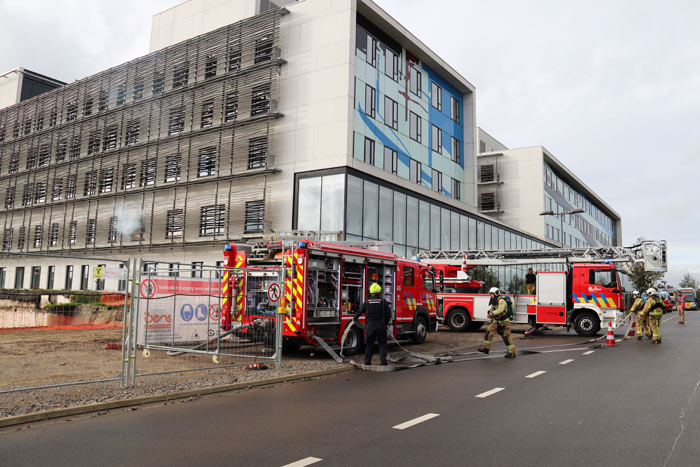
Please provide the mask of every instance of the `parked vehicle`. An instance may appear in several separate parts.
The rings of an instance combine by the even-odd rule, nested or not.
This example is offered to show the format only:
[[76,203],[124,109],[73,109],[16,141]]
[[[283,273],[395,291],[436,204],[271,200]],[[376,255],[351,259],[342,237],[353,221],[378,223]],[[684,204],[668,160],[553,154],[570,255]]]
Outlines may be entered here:
[[[513,294],[515,314],[513,321],[517,323],[560,325],[573,328],[581,336],[592,336],[609,323],[617,327],[624,317],[625,306],[624,291],[615,262],[638,261],[644,246],[653,251],[665,253],[657,257],[665,258],[666,242],[646,242],[654,245],[640,245],[628,248],[616,247],[596,249],[558,249],[540,250],[451,252],[439,251],[424,252],[420,255],[423,261],[437,268],[466,262],[466,269],[476,266],[502,266],[561,263],[561,271],[540,271],[536,273],[536,291],[535,295]],[[445,270],[440,268],[444,290],[437,294],[444,322],[453,330],[475,329],[489,319],[487,315],[489,295],[471,292],[461,293],[450,290],[450,285],[445,282]],[[652,266],[661,269],[666,269],[665,259]],[[652,263],[651,258],[644,258],[645,264],[647,260]],[[473,288],[477,285],[472,282],[469,286]],[[469,284],[465,279],[463,285]]]
[[682,294],[685,298],[685,309],[690,310],[697,310],[697,302],[696,293],[694,289],[690,288],[681,288],[677,290],[677,294]]
[[[279,241],[269,242],[257,253],[250,251],[250,247],[230,243],[225,250],[225,294],[222,309],[222,325],[226,331],[237,321],[243,323],[265,317],[264,310],[283,313],[283,339],[285,346],[294,348],[303,345],[321,345],[320,340],[331,346],[340,346],[342,337],[355,312],[368,297],[370,285],[376,281],[382,288],[382,296],[391,305],[393,318],[390,327],[397,339],[409,339],[416,343],[424,342],[428,333],[437,330],[437,305],[435,271],[431,266],[417,261],[401,258],[394,254],[338,243],[303,240],[291,242]],[[283,290],[278,307],[266,303],[263,307],[255,306],[254,294],[266,295],[272,284],[279,281],[279,275],[268,273],[273,269],[284,271]],[[350,329],[344,344],[348,354],[359,352],[364,346],[363,330],[355,326]],[[244,276],[236,272],[245,267],[250,268]]]

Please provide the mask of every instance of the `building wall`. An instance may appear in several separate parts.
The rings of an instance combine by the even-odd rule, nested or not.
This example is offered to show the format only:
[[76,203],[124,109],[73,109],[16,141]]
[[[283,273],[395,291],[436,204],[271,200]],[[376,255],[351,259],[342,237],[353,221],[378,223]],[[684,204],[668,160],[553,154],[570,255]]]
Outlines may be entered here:
[[478,153],[494,152],[507,150],[508,148],[503,144],[491,135],[485,131],[481,128],[478,128],[478,134],[479,142]]
[[[279,87],[279,14],[271,12],[226,27],[154,53],[0,111],[0,125],[8,130],[0,141],[0,231],[3,251],[54,254],[89,255],[118,258],[160,256],[167,250],[169,262],[177,256],[188,262],[199,245],[209,248],[207,258],[217,258],[224,242],[249,237],[259,237],[271,228],[272,178],[279,170],[275,165],[274,124],[281,116],[277,110]],[[280,199],[290,202],[291,184]]]
[[[492,167],[495,175],[493,180],[483,181],[480,177],[479,196],[492,193],[496,200],[496,209],[484,212],[505,223],[555,242],[563,242],[566,246],[579,247],[614,245],[619,243],[621,218],[609,209],[591,190],[583,186],[579,180],[574,180],[566,168],[562,166],[542,146],[504,150],[478,155],[480,176],[482,166]],[[568,212],[575,209],[583,209],[584,213],[560,216],[540,216],[541,212],[551,210],[556,214]],[[560,235],[563,226],[564,237]]]
[[[6,108],[19,102],[20,101],[22,76],[20,71],[13,71],[0,76],[0,109]],[[2,133],[4,128],[0,127],[0,136]]]
[[392,175],[407,179],[433,190],[438,194],[458,200],[465,200],[465,135],[463,95],[434,71],[390,38],[384,40],[381,31],[364,18],[358,17],[355,52],[354,101],[354,129],[353,152],[354,158],[379,168]]

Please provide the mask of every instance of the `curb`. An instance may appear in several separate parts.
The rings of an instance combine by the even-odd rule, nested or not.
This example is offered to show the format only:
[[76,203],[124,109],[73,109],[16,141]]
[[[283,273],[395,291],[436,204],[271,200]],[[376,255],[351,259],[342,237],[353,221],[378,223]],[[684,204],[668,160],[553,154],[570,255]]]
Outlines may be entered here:
[[252,388],[278,384],[291,381],[296,381],[357,370],[350,365],[343,365],[343,367],[278,377],[267,379],[185,391],[173,393],[120,400],[66,408],[2,418],[0,418],[0,429],[32,422],[44,421],[61,418],[68,416],[79,415],[102,411],[176,400],[182,398],[206,395]]

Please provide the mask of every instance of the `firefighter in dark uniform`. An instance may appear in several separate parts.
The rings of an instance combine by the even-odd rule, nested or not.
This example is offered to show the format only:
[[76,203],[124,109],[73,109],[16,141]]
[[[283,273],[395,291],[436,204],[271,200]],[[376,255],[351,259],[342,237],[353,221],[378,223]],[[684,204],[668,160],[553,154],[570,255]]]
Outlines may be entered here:
[[363,303],[354,315],[354,320],[357,321],[360,316],[366,313],[366,329],[365,342],[366,348],[364,364],[370,366],[373,352],[373,345],[376,338],[379,348],[380,365],[387,366],[387,326],[391,319],[391,311],[387,301],[381,298],[381,286],[374,282],[370,287],[370,296],[368,300]]

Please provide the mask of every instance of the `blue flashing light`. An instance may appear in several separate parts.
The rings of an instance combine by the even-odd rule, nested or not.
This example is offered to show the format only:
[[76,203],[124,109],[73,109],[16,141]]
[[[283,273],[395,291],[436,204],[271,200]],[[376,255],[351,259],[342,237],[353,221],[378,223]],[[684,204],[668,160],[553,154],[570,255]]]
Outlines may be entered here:
[[303,242],[303,241],[299,243],[299,248],[303,248],[302,249],[306,248],[306,242]]
[[604,260],[605,264],[613,264],[611,260],[610,259],[606,259]]
[[224,249],[224,251],[232,251],[233,248],[232,247],[230,244],[227,244]]

